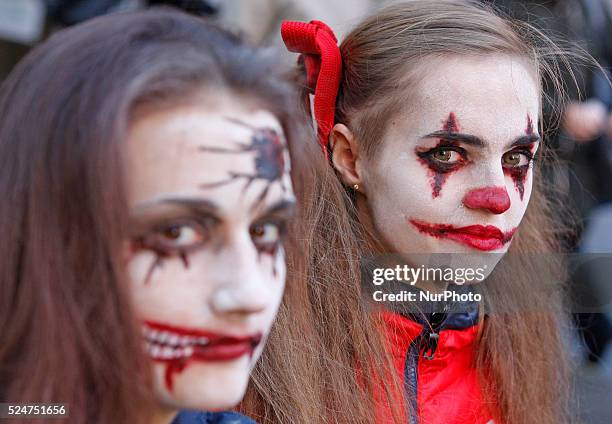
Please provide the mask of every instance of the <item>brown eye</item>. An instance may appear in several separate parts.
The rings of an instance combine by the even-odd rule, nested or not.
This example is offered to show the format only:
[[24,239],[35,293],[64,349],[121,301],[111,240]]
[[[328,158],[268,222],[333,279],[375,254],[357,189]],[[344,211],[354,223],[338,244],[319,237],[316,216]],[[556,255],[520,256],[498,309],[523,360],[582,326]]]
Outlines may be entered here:
[[160,241],[169,246],[174,247],[187,247],[199,243],[204,238],[200,228],[192,225],[182,224],[180,225],[173,225],[164,229],[159,232]]
[[506,167],[516,167],[521,166],[528,165],[530,161],[529,157],[523,153],[519,152],[508,152],[503,155],[502,160],[502,165]]
[[439,161],[445,162],[449,162],[451,159],[454,152],[451,150],[439,150],[435,152],[432,154],[433,158]]
[[271,251],[277,247],[281,239],[281,235],[282,231],[277,224],[269,222],[267,223],[262,223],[254,224],[250,229],[250,235],[256,247],[262,250]]
[[182,229],[181,226],[173,226],[166,229],[162,232],[162,236],[168,239],[172,240],[176,240],[180,238],[182,233]]

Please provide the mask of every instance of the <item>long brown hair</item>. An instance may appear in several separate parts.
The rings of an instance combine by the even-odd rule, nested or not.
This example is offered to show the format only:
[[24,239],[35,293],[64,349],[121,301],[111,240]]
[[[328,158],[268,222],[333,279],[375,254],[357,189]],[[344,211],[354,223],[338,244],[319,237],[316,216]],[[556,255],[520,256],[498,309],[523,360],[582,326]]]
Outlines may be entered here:
[[[311,225],[302,255],[308,258],[308,268],[302,271],[306,283],[292,288],[285,298],[286,306],[277,323],[278,329],[254,375],[253,389],[243,406],[245,411],[265,423],[328,422],[370,423],[375,421],[373,391],[379,389],[359,379],[356,363],[364,376],[390,375],[376,316],[361,306],[359,259],[372,251],[377,242],[368,235],[356,212],[355,197],[344,188],[322,156],[314,168],[315,177],[309,190],[313,202],[307,205],[306,221]],[[560,69],[570,69],[568,56],[549,39],[532,27],[501,17],[489,8],[474,1],[441,0],[437,1],[415,0],[385,8],[361,22],[342,42],[343,74],[336,106],[336,122],[344,123],[352,130],[362,152],[371,157],[377,154],[388,123],[404,104],[410,104],[410,87],[419,84],[422,67],[428,60],[456,55],[485,55],[502,54],[521,58],[531,65],[542,85],[548,82],[558,97],[546,97],[542,86],[542,105],[557,107],[564,90],[559,77]],[[560,333],[563,324],[561,286],[565,278],[561,261],[552,253],[560,251],[551,217],[559,212],[544,195],[544,184],[538,169],[555,158],[543,145],[530,203],[509,252],[483,284],[484,297],[488,303],[487,318],[479,339],[476,365],[481,373],[485,398],[493,404],[497,423],[559,423],[569,421],[566,414],[568,393],[565,351]],[[396,420],[401,419],[403,407],[391,395],[402,384],[391,380],[385,388],[387,399],[396,406]],[[300,68],[301,84],[305,88],[304,70]]]
[[[294,158],[308,158],[308,151],[301,139],[305,120],[297,106],[295,89],[281,78],[275,54],[243,44],[239,39],[193,16],[170,10],[151,10],[141,13],[108,15],[58,33],[32,51],[15,69],[0,89],[0,233],[3,239],[0,248],[0,400],[12,402],[60,402],[69,404],[70,422],[107,423],[143,422],[146,418],[146,405],[153,400],[146,387],[148,362],[141,352],[141,338],[128,300],[120,247],[127,234],[127,214],[123,144],[133,114],[148,107],[164,107],[191,99],[193,94],[210,88],[226,90],[229,95],[250,97],[274,113],[282,124]],[[302,162],[294,159],[293,173],[299,194]]]

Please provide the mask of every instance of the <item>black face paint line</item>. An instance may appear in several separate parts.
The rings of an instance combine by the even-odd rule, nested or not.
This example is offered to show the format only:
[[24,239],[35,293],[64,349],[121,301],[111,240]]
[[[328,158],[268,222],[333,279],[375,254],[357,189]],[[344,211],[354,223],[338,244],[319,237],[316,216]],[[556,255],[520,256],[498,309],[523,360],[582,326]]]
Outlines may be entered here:
[[[153,246],[149,246],[144,240],[144,238],[135,239],[133,243],[133,251],[142,250],[149,250],[153,252],[155,256],[155,258],[148,270],[144,280],[144,285],[149,285],[151,279],[154,272],[157,268],[163,268],[164,261],[172,257],[173,254]],[[180,250],[177,255],[181,260],[185,268],[188,269],[190,265],[187,252],[184,250]]]
[[[523,200],[527,176],[529,169],[529,165],[525,165],[520,167],[510,168],[504,168],[504,173],[511,177],[518,192],[521,200]],[[530,115],[526,114],[527,122],[525,130],[525,134],[529,136],[534,135],[534,128],[533,121]]]
[[511,177],[520,196],[520,199],[523,200],[527,176],[530,166],[528,165],[524,165],[519,167],[511,168],[504,168],[504,174]]
[[205,152],[214,153],[237,154],[250,152],[255,154],[255,174],[230,172],[227,180],[212,183],[200,184],[200,188],[213,188],[225,185],[240,179],[245,179],[246,181],[243,192],[247,190],[251,183],[257,180],[262,180],[268,183],[257,198],[252,209],[258,206],[265,198],[273,183],[279,182],[284,193],[287,189],[283,182],[283,177],[286,172],[285,155],[287,151],[287,147],[280,136],[274,129],[268,128],[256,128],[246,123],[233,119],[227,118],[230,122],[247,127],[253,131],[250,144],[238,143],[236,149],[231,149],[207,147],[202,146],[199,150]]
[[272,266],[272,273],[274,278],[276,278],[278,274],[277,269],[277,263],[278,255],[280,251],[280,246],[278,245],[270,246],[262,249],[258,249],[257,256],[258,261],[261,262],[263,254],[265,254],[270,256],[272,260],[273,265]]
[[449,175],[463,167],[468,162],[465,160],[451,164],[442,162],[433,158],[433,153],[438,150],[449,148],[450,145],[445,141],[441,141],[435,148],[425,152],[417,151],[416,153],[419,159],[419,162],[426,167],[432,190],[432,198],[436,198],[440,196],[442,188]]
[[148,285],[151,279],[152,275],[156,268],[163,268],[163,261],[169,257],[167,253],[159,249],[146,245],[144,237],[140,237],[133,240],[132,245],[132,251],[135,252],[141,250],[149,250],[153,252],[155,256],[155,258],[152,264],[149,268],[145,277],[144,281],[144,285]]

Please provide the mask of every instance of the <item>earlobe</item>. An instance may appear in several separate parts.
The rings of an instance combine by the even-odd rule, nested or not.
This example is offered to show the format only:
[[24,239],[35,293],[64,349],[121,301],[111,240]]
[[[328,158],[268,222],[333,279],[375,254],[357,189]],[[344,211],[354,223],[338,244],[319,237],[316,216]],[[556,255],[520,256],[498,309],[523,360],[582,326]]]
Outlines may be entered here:
[[332,162],[334,167],[340,175],[344,183],[349,186],[362,185],[362,180],[359,163],[359,153],[357,143],[351,130],[345,124],[335,124],[330,134],[330,145],[332,152]]

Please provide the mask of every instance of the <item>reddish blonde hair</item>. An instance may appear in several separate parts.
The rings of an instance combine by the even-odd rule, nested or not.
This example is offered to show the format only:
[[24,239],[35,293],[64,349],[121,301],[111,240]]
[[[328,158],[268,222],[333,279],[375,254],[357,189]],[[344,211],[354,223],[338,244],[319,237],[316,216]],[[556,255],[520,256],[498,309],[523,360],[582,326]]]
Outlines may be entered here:
[[[321,157],[312,167],[303,197],[302,229],[307,235],[298,251],[290,252],[294,262],[285,302],[263,359],[255,371],[251,390],[242,409],[262,423],[370,423],[375,421],[374,383],[360,381],[355,369],[357,363],[363,376],[388,376],[391,369],[380,335],[378,318],[361,303],[359,259],[377,249],[377,236],[367,233],[357,214],[354,195],[346,190],[325,159]],[[361,151],[371,157],[377,153],[388,122],[410,98],[410,88],[419,84],[422,67],[428,60],[456,55],[512,55],[529,62],[542,84],[547,81],[562,98],[563,88],[559,75],[562,65],[569,63],[563,51],[532,27],[503,18],[476,1],[416,0],[385,8],[366,19],[350,32],[340,46],[344,69],[336,107],[336,121],[346,124],[354,133]],[[559,251],[552,220],[553,208],[545,196],[542,178],[536,169],[532,199],[509,252],[483,286],[489,309],[478,343],[477,366],[481,370],[485,398],[494,404],[499,422],[517,424],[534,422],[533,408],[537,408],[537,422],[549,424],[567,422],[568,389],[565,352],[561,336],[563,266],[554,255],[537,255]],[[389,403],[402,383],[392,379],[384,388]],[[549,290],[534,289],[541,281],[552,281],[558,283]],[[395,405],[396,421],[401,422],[404,405]],[[552,156],[545,148],[541,158],[545,164]],[[301,68],[301,84],[308,95]],[[552,100],[543,94],[543,103]]]

